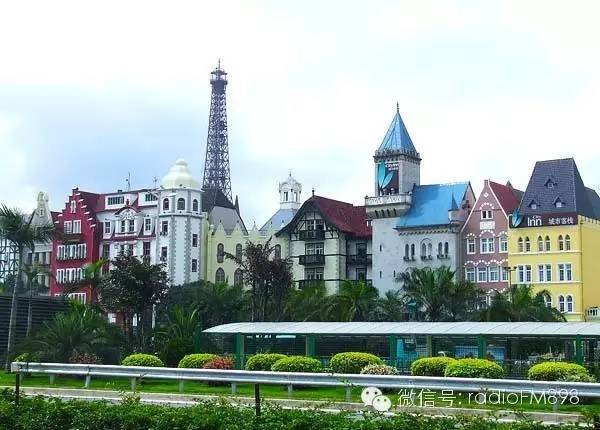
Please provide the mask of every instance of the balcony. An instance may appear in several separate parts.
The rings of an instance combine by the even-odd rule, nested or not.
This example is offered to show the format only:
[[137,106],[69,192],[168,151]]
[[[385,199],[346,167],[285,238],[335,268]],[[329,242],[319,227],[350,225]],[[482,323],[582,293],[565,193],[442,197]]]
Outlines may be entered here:
[[299,289],[303,289],[308,287],[315,286],[324,282],[322,279],[310,279],[306,280],[299,280],[298,283],[298,287]]
[[309,254],[307,255],[300,255],[299,258],[299,264],[302,265],[316,265],[318,264],[323,265],[325,262],[325,258],[324,254]]
[[596,322],[600,321],[600,308],[598,307],[591,307],[593,308],[588,308],[586,311],[586,321],[591,322]]
[[60,237],[60,241],[63,243],[68,244],[66,243],[80,242],[82,238],[82,234],[80,233],[63,233]]
[[347,264],[350,265],[371,265],[372,263],[372,255],[370,254],[357,254],[355,255],[347,255],[346,260]]
[[323,230],[301,230],[299,233],[299,240],[324,240],[325,236],[325,231]]
[[370,218],[378,218],[395,217],[400,216],[407,212],[412,203],[412,194],[391,194],[393,195],[388,195],[372,197],[365,197],[365,203],[367,215]]

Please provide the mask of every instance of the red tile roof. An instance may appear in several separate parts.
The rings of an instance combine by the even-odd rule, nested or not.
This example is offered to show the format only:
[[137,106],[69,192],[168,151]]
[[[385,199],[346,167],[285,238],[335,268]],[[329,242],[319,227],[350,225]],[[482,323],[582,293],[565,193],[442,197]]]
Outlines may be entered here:
[[367,225],[367,218],[366,211],[364,206],[355,206],[349,203],[335,200],[319,196],[313,196],[306,201],[312,201],[322,214],[325,219],[331,223],[338,229],[343,232],[358,237],[370,237],[372,234],[372,228]]
[[503,185],[489,180],[489,184],[499,203],[502,207],[505,213],[509,215],[519,206],[520,202],[515,194],[519,195],[523,193],[518,190],[514,190],[511,185]]

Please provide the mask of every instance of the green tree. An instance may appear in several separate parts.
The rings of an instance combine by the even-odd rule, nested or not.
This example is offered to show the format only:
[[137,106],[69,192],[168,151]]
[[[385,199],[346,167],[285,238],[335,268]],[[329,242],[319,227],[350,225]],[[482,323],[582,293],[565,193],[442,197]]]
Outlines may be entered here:
[[184,307],[180,305],[174,305],[169,310],[166,316],[165,321],[161,323],[156,333],[157,343],[159,347],[161,357],[166,364],[170,366],[176,366],[182,357],[193,352],[193,336],[200,326],[200,322],[198,310],[191,307]]
[[330,303],[332,296],[328,296],[326,288],[323,282],[319,282],[302,289],[293,289],[287,299],[284,309],[284,313],[290,321],[323,321]]
[[102,269],[109,261],[105,259],[100,259],[96,261],[85,265],[82,271],[82,275],[80,281],[74,281],[64,285],[63,291],[63,295],[67,295],[82,288],[89,287],[91,291],[91,297],[96,299],[98,289],[102,279]]
[[342,321],[365,321],[369,320],[377,305],[378,294],[378,290],[372,286],[360,281],[345,280],[340,287],[339,292],[331,298],[330,311]]
[[21,288],[23,277],[23,256],[25,250],[34,248],[36,242],[47,242],[51,240],[55,232],[53,224],[45,224],[37,226],[31,224],[32,218],[27,216],[18,209],[11,209],[4,205],[0,206],[0,237],[14,243],[17,249],[19,258],[15,287],[13,288],[9,322],[7,346],[5,366],[6,371],[10,371],[10,361],[12,354],[16,328],[17,306],[17,293]]
[[546,306],[545,297],[550,294],[545,290],[534,293],[531,285],[512,285],[507,291],[494,293],[489,307],[481,312],[480,320],[485,321],[512,321],[516,322],[523,321],[558,322],[565,321],[565,317],[555,308]]
[[[121,313],[124,318],[124,330],[130,345],[135,345],[142,351],[146,346],[146,332],[150,324],[153,306],[165,298],[168,288],[168,280],[163,265],[152,265],[133,256],[121,256],[112,261],[112,268],[108,274],[104,276],[98,286],[99,300],[104,308]],[[134,343],[133,317],[137,315],[137,342]]]
[[376,309],[376,319],[380,321],[400,321],[404,320],[407,313],[407,307],[402,295],[402,292],[398,290],[390,290],[385,292],[384,296],[378,299]]
[[37,263],[34,263],[30,265],[24,265],[23,270],[24,275],[27,282],[28,300],[27,326],[26,331],[26,338],[30,335],[32,324],[32,298],[34,294],[36,295],[47,290],[46,286],[39,283],[39,275],[51,275],[48,271],[44,269]]

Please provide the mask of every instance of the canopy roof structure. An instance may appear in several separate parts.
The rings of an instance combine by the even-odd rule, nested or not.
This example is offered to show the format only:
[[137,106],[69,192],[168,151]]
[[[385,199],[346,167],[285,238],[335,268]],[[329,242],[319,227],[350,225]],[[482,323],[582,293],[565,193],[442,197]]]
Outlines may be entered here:
[[588,337],[600,337],[600,324],[585,322],[564,322],[560,323],[544,322],[242,322],[220,325],[204,330],[208,334],[309,335],[366,336],[386,336],[390,335],[403,336],[433,335],[450,336],[476,336],[480,335],[497,336],[542,337],[540,336],[567,337],[583,336]]

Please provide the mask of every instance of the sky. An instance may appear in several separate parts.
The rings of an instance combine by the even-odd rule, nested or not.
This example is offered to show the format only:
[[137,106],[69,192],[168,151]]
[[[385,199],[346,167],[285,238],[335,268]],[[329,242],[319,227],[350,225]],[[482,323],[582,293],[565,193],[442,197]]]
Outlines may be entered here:
[[574,157],[587,187],[600,188],[600,55],[599,1],[369,1],[115,1],[89,2],[56,0],[45,2],[0,0],[0,203],[32,210],[38,190],[49,192],[51,208],[59,210],[74,187],[93,192],[109,192],[124,187],[130,171],[132,188],[152,187],[154,177],[162,178],[177,158],[185,158],[199,181],[202,177],[210,100],[210,73],[219,58],[228,74],[227,100],[232,189],[238,195],[245,225],[263,224],[278,207],[278,184],[290,173],[303,184],[303,198],[308,198],[313,188],[316,194],[364,205],[364,195],[373,195],[373,154],[381,142],[398,106],[421,158],[421,183],[471,181],[476,193],[487,178],[525,188],[536,160]]

